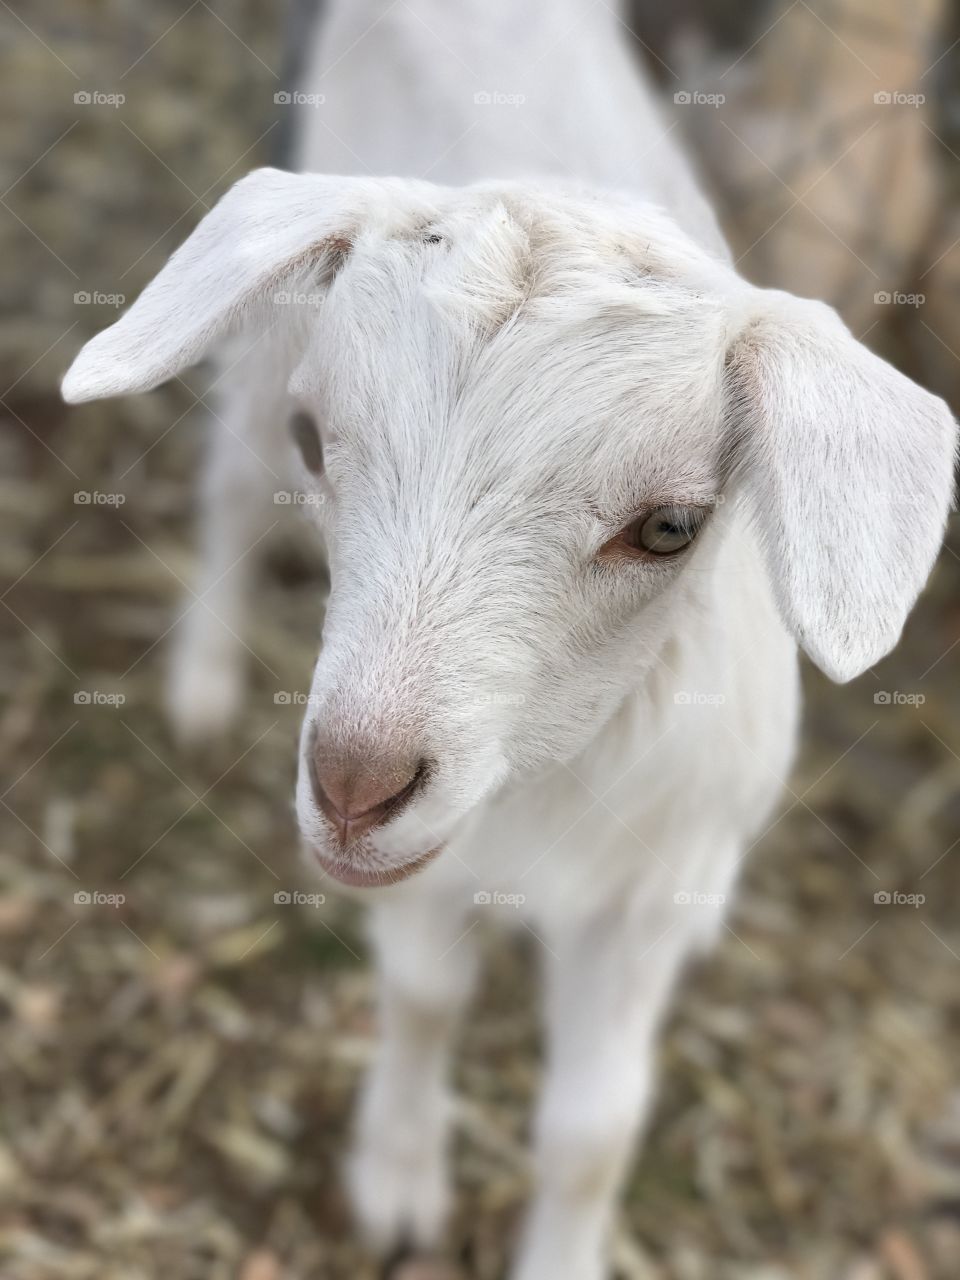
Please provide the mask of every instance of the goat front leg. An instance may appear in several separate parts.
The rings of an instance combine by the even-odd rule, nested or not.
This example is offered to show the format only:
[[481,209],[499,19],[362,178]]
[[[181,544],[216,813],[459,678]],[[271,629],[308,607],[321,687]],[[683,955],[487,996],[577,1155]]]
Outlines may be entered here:
[[599,1280],[608,1275],[609,1236],[617,1197],[651,1100],[656,1031],[687,950],[681,926],[665,929],[663,918],[646,928],[620,910],[548,940],[546,995],[548,1044],[547,1071],[535,1128],[537,1186],[511,1280]]
[[245,670],[249,652],[246,638],[257,549],[278,516],[273,494],[282,489],[281,477],[288,472],[288,443],[284,435],[290,407],[286,389],[287,370],[283,355],[267,336],[244,354],[242,347],[231,347],[223,362],[227,370],[209,398],[213,404],[200,508],[201,528],[200,570],[194,590],[186,597],[174,629],[172,658],[167,690],[167,709],[178,737],[187,742],[216,737],[229,727],[242,701]]
[[445,902],[403,894],[402,898],[373,907],[370,928],[378,961],[379,999],[379,1043],[376,1057],[362,1091],[349,1172],[349,1187],[355,1213],[369,1241],[382,1252],[403,1244],[432,1249],[440,1240],[450,1205],[446,1150],[450,1103],[447,1082],[451,1049],[460,1013],[473,989],[477,965],[476,943],[462,914]]

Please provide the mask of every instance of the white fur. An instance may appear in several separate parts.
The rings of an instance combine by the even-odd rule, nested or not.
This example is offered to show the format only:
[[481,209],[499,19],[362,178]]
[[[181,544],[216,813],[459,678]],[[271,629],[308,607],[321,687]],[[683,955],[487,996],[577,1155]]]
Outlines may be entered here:
[[[660,120],[607,8],[569,0],[529,0],[522,24],[510,4],[413,0],[401,6],[332,3],[308,84],[327,93],[330,113],[305,114],[301,167],[405,171],[411,180],[255,173],[233,187],[119,323],[85,347],[63,384],[70,401],[149,388],[196,359],[222,334],[240,335],[222,411],[231,430],[275,464],[290,405],[304,404],[321,424],[327,468],[314,486],[334,581],[302,736],[379,760],[430,757],[434,771],[419,798],[352,855],[386,876],[437,845],[441,854],[409,880],[365,893],[381,967],[382,1052],[364,1094],[350,1176],[355,1205],[372,1238],[386,1246],[406,1233],[429,1245],[443,1230],[446,1062],[457,1018],[472,988],[479,919],[526,925],[544,942],[550,1064],[536,1123],[538,1186],[512,1280],[599,1280],[614,1200],[651,1099],[652,1041],[685,957],[717,935],[742,857],[762,828],[790,766],[798,707],[795,640],[834,678],[849,679],[890,649],[937,552],[950,497],[954,426],[945,407],[857,344],[829,308],[752,288],[737,277],[682,157],[659,138]],[[226,569],[263,533],[273,481],[223,434],[211,457],[205,579],[176,663],[181,724],[193,732],[230,713],[235,695],[246,589]],[[594,554],[639,508],[667,500],[703,503],[713,512],[691,550],[666,563],[599,564]],[[337,856],[302,767],[296,805],[308,855]],[[474,89],[526,93],[530,114],[472,101]],[[302,305],[275,304],[279,292],[304,295]]]

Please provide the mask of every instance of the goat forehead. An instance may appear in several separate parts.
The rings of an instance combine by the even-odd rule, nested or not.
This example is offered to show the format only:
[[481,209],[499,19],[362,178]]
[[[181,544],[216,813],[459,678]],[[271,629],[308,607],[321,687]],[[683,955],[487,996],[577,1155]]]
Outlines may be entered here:
[[554,460],[551,448],[584,463],[609,447],[651,449],[664,461],[673,450],[695,449],[706,419],[716,419],[723,358],[723,316],[715,302],[671,296],[654,289],[611,289],[586,282],[578,295],[532,300],[491,333],[439,310],[419,281],[410,290],[386,290],[376,306],[339,305],[333,297],[322,317],[312,355],[312,377],[302,379],[320,400],[322,417],[337,439],[371,460],[385,452],[398,464],[413,458],[438,468],[447,454],[469,463],[471,456],[522,462],[533,475]]
[[332,479],[354,506],[381,505],[383,527],[412,519],[450,528],[469,518],[469,528],[531,525],[595,506],[627,506],[647,494],[715,492],[725,322],[722,301],[610,261],[590,243],[565,254],[555,235],[546,250],[498,206],[480,217],[437,228],[447,240],[360,238],[317,316],[306,358],[294,378],[299,391],[313,397],[329,439],[325,442]]
[[[652,211],[644,211],[640,226],[621,225],[599,206],[582,207],[576,202],[528,201],[521,212],[514,194],[503,199],[493,192],[473,193],[439,212],[432,223],[399,235],[372,229],[360,232],[334,281],[327,314],[339,330],[372,340],[383,339],[401,318],[405,332],[422,326],[428,312],[444,319],[463,341],[476,333],[489,337],[537,298],[563,302],[569,312],[579,299],[581,312],[590,305],[608,308],[616,300],[625,321],[628,308],[673,314],[675,323],[692,318],[699,306],[715,310],[716,300],[690,294],[690,280],[701,281],[703,266],[695,246],[674,244],[668,227]],[[714,262],[708,273],[712,289],[725,289],[725,277]]]

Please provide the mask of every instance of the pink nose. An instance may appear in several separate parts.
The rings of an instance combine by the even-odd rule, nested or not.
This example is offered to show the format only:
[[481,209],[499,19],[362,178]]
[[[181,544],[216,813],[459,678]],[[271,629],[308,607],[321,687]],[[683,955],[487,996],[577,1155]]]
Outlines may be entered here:
[[314,744],[308,759],[309,775],[314,796],[321,811],[334,828],[341,845],[346,848],[362,836],[383,825],[398,814],[409,803],[425,782],[428,770],[425,760],[378,759],[370,754],[331,752],[320,742]]

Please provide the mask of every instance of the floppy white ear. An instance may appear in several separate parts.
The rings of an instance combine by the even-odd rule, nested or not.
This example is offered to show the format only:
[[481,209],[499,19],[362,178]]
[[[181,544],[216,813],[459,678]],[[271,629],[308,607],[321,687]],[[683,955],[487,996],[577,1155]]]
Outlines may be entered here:
[[910,381],[855,340],[830,307],[772,291],[750,291],[762,300],[728,352],[727,387],[737,469],[764,543],[767,562],[783,619],[812,660],[834,680],[847,681],[880,659],[897,643],[905,620],[935,561],[952,498],[957,427],[946,404]]
[[251,172],[228,191],[120,319],[85,345],[62,381],[62,397],[70,403],[151,389],[201,358],[215,340],[247,319],[251,308],[281,290],[284,280],[296,272],[328,277],[361,228],[403,212],[408,218],[417,206],[429,208],[431,187],[399,180],[298,175],[266,168]]

